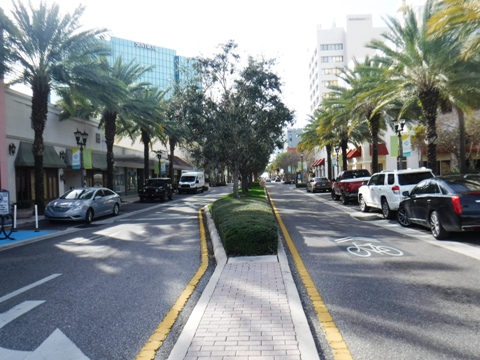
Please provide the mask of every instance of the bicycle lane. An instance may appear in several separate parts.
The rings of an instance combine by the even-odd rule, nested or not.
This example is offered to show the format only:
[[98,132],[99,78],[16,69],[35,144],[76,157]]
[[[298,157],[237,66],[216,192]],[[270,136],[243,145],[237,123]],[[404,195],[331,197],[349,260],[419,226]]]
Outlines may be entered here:
[[[318,343],[322,346],[326,358],[345,359],[349,358],[360,359],[382,358],[399,359],[475,358],[480,351],[480,346],[477,341],[480,324],[480,293],[476,284],[480,273],[478,260],[438,246],[384,226],[378,226],[379,222],[360,221],[352,218],[344,206],[330,200],[327,194],[308,194],[303,190],[285,186],[269,186],[268,190],[283,229],[285,239],[293,259],[292,269],[305,284],[297,285],[301,293],[308,294],[310,298],[305,307],[310,310],[311,326],[316,330]],[[358,256],[355,251],[370,252],[370,256]]]

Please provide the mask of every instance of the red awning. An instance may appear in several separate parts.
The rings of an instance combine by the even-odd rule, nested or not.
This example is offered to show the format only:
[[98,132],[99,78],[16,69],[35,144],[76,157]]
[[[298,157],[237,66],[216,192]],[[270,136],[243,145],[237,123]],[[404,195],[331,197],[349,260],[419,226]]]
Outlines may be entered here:
[[325,158],[321,158],[321,159],[316,160],[313,164],[312,166],[314,167],[316,166],[320,166],[325,164]]
[[350,159],[356,157],[360,157],[361,155],[361,146],[357,147],[359,148],[350,149],[347,153],[347,159]]
[[[387,148],[385,144],[380,144],[379,142],[378,147],[378,155],[389,155],[388,149]],[[370,145],[370,155],[372,155],[372,145]]]

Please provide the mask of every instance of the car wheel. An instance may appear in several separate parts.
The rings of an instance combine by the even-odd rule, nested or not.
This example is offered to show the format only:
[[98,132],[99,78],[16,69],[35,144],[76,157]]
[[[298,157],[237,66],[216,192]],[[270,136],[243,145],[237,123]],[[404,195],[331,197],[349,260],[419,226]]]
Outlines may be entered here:
[[448,233],[441,224],[440,221],[437,211],[433,211],[430,215],[430,225],[431,231],[434,237],[439,240],[442,240],[447,238],[449,234]]
[[345,193],[343,192],[342,191],[341,197],[341,201],[343,205],[348,205],[349,201],[349,200]]
[[400,206],[397,212],[397,220],[401,226],[407,227],[411,225],[411,221],[409,220],[408,215],[406,209],[402,206]]
[[92,209],[88,209],[86,215],[85,221],[88,225],[89,224],[92,222],[94,215],[93,211]]
[[339,197],[336,195],[334,190],[332,190],[331,193],[332,200],[336,201],[339,200]]
[[360,195],[359,198],[359,202],[360,210],[365,213],[369,212],[370,208],[366,205],[365,201],[362,195]]
[[117,203],[116,202],[113,208],[113,212],[112,212],[114,216],[117,216],[119,213],[119,204]]
[[389,207],[388,203],[386,199],[382,199],[381,204],[382,210],[382,214],[385,219],[391,219],[392,215],[392,212]]

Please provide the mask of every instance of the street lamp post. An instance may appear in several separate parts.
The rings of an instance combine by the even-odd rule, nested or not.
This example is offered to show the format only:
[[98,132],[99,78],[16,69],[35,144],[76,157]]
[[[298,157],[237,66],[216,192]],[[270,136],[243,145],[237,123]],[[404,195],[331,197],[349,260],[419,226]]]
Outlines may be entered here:
[[339,165],[338,160],[339,162],[338,155],[340,147],[337,144],[334,148],[336,155],[336,165],[337,170],[336,172],[338,176],[339,173]]
[[83,155],[83,149],[85,148],[88,136],[88,135],[89,134],[84,131],[83,133],[81,132],[77,129],[74,133],[74,134],[76,141],[77,146],[79,146],[80,152],[80,161],[81,181],[81,187],[85,186],[84,168]]
[[161,159],[162,155],[161,151],[156,151],[157,159],[158,159],[159,169],[159,177],[161,177]]
[[301,177],[301,182],[303,185],[303,169],[304,171],[303,162],[303,152],[301,155],[301,175],[300,173]]
[[402,133],[404,129],[405,122],[404,118],[399,121],[397,120],[394,125],[395,131],[397,133],[398,139],[398,158],[397,169],[400,170],[402,169],[403,155],[403,148]]

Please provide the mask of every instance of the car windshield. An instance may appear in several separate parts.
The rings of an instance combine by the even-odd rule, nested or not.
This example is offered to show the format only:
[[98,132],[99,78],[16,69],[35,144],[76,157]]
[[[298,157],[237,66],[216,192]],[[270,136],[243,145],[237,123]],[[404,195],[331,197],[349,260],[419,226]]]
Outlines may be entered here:
[[180,180],[182,182],[194,182],[195,180],[195,176],[182,176]]
[[148,186],[159,187],[164,186],[165,182],[160,180],[149,180],[146,182],[146,186]]
[[75,200],[88,200],[92,198],[95,191],[94,189],[74,189],[67,192],[60,197],[60,199]]
[[344,179],[351,179],[363,177],[369,177],[370,175],[371,174],[367,171],[369,170],[357,170],[359,171],[354,171],[348,172],[344,174]]
[[429,171],[425,172],[420,172],[414,173],[400,174],[398,175],[398,179],[399,185],[411,185],[418,184],[420,181],[434,177],[433,176],[433,174]]
[[313,181],[317,182],[328,181],[326,178],[318,177],[317,177],[313,179],[315,180]]

